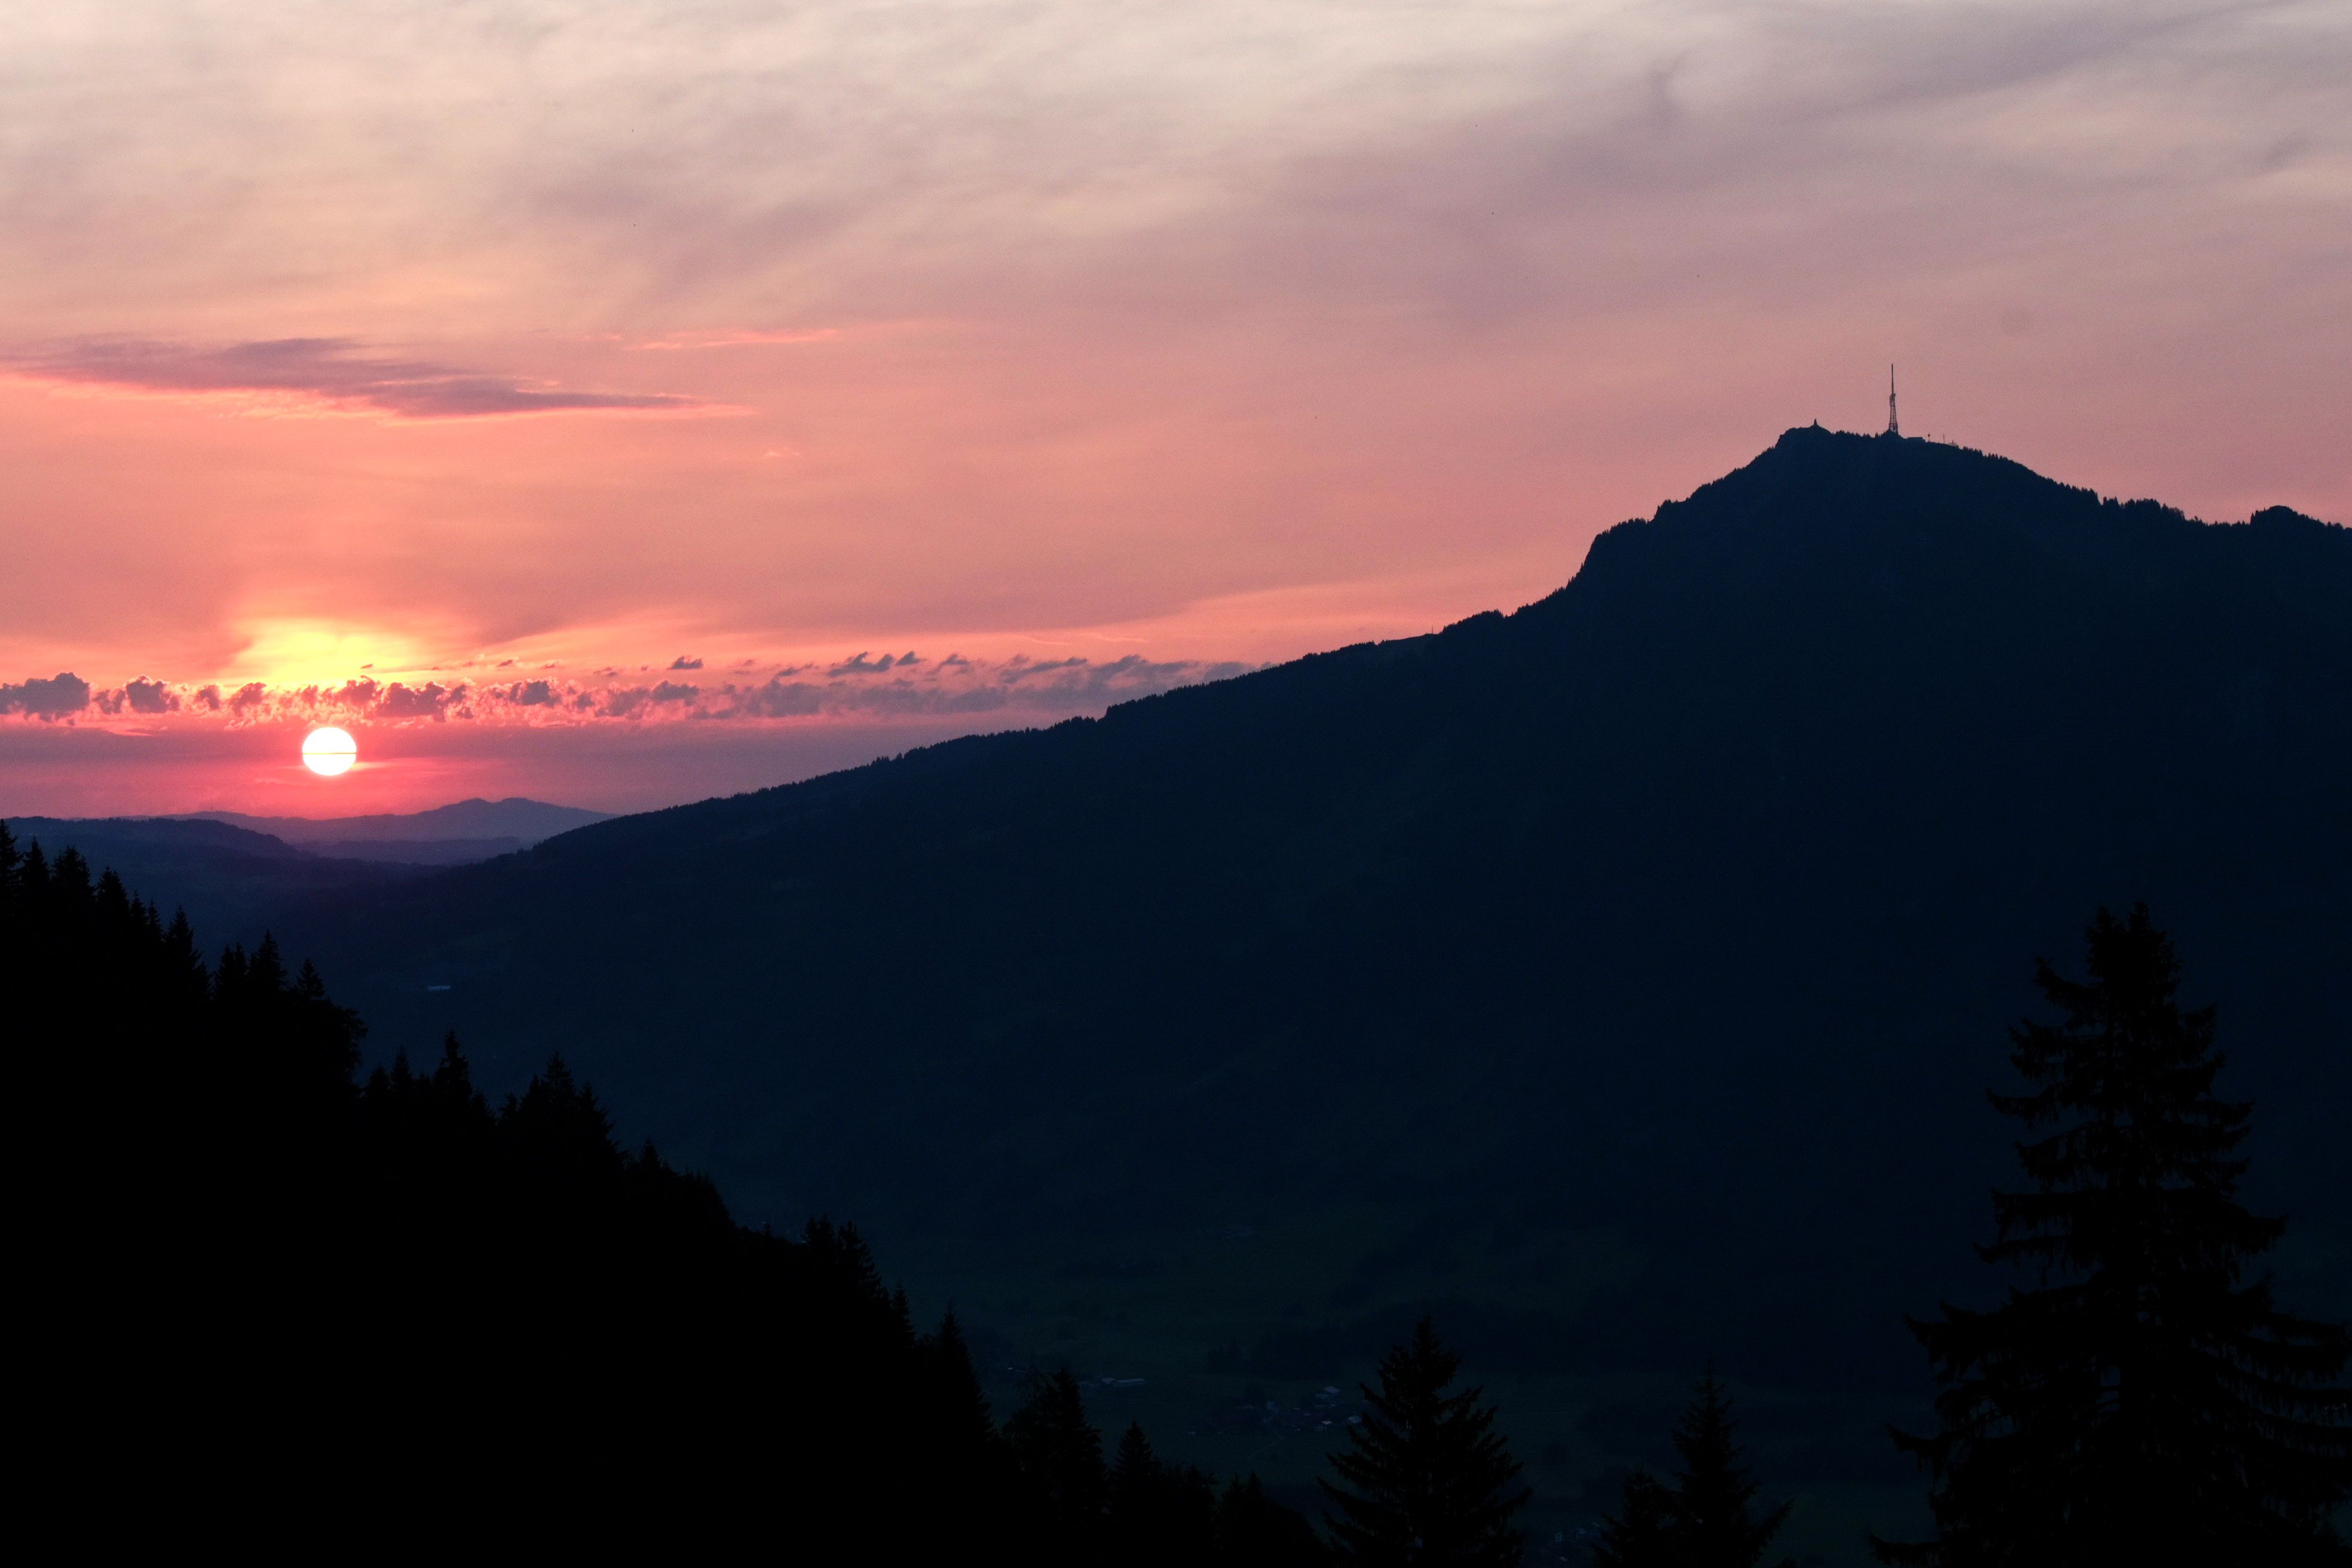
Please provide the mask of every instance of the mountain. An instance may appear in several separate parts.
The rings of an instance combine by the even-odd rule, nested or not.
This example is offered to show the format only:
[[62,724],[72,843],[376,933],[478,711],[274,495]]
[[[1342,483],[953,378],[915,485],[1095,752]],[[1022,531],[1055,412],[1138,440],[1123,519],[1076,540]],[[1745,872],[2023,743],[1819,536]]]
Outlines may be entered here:
[[418,868],[465,865],[509,854],[579,826],[608,820],[608,815],[514,796],[495,802],[474,798],[422,812],[324,818],[259,816],[212,811],[176,816],[77,819],[20,817],[9,819],[14,832],[55,854],[70,845],[98,868],[111,868],[135,890],[167,911],[184,908],[208,942],[252,941],[290,909],[333,901],[412,875]]
[[[1878,1422],[1925,1385],[1900,1315],[1983,1294],[1988,1187],[2013,1173],[1984,1090],[2006,1080],[2006,1026],[2033,1009],[2032,959],[2074,966],[2092,910],[2144,899],[2180,943],[2193,1000],[2220,1003],[2230,1092],[2259,1100],[2253,1195],[2294,1218],[2281,1288],[2298,1307],[2343,1315],[2352,1215],[2352,532],[2277,508],[2219,527],[2149,501],[2116,502],[1958,447],[1795,429],[1747,467],[1600,537],[1570,584],[1528,607],[1120,706],[1099,721],[951,742],[801,784],[594,825],[491,863],[422,877],[310,914],[294,941],[390,1042],[417,1049],[455,1026],[494,1080],[516,1079],[559,1048],[634,1129],[715,1178],[742,1213],[846,1213],[1012,1354],[1152,1373],[1196,1408],[1255,1379],[1340,1379],[1415,1310],[1433,1306],[1479,1375],[1522,1386],[1515,1440],[1548,1454],[1541,1486],[1644,1455],[1633,1435],[1709,1354],[1752,1385],[1765,1461],[1824,1486],[1893,1485]],[[1652,1370],[1672,1393],[1626,1392]]]
[[188,814],[179,820],[203,820],[227,824],[268,835],[318,853],[363,858],[450,864],[509,853],[574,828],[610,819],[606,814],[517,797],[495,801],[474,798],[420,812],[319,818],[255,816],[219,811]]
[[5,819],[12,833],[53,858],[68,847],[78,849],[95,869],[112,868],[125,883],[166,913],[184,909],[210,945],[256,939],[289,909],[381,887],[417,873],[414,864],[374,864],[298,848],[273,836],[215,821],[144,818],[65,819],[16,816]]

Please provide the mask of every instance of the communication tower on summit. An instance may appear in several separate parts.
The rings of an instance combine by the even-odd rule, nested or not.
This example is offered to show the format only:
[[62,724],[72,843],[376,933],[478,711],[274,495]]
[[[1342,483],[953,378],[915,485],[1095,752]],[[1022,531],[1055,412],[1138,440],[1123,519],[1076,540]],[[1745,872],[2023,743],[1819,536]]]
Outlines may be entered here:
[[1889,374],[1889,417],[1885,434],[1891,437],[1900,437],[1896,408],[1895,366],[1890,363]]

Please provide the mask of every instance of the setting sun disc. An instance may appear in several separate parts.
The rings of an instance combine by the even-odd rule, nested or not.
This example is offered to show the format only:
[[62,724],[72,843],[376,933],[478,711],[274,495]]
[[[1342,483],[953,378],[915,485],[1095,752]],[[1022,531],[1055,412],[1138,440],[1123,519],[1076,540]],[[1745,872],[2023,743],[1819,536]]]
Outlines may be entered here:
[[302,742],[301,753],[303,763],[312,772],[322,776],[334,776],[348,771],[356,762],[356,742],[348,731],[337,727],[324,727],[310,731]]

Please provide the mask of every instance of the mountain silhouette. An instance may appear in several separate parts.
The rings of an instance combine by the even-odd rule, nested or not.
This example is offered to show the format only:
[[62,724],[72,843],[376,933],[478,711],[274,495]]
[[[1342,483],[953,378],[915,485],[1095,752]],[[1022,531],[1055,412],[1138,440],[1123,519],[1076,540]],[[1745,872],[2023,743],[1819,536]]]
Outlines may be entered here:
[[607,818],[608,814],[519,797],[491,801],[477,797],[419,812],[318,818],[249,816],[224,811],[197,812],[174,819],[219,822],[269,835],[313,852],[360,858],[408,859],[445,863],[456,860],[488,858]]
[[608,820],[606,814],[514,797],[494,802],[475,798],[421,812],[327,818],[255,816],[221,811],[150,817],[69,818],[9,817],[19,836],[54,854],[73,847],[95,865],[110,868],[163,910],[184,910],[202,930],[243,942],[257,941],[291,909],[356,896],[425,868],[466,865],[509,854],[581,826]]
[[492,863],[415,878],[310,913],[289,937],[390,1047],[458,1029],[494,1083],[562,1052],[615,1109],[757,1216],[850,1212],[929,1289],[1010,1302],[1107,1268],[1204,1282],[1257,1270],[1258,1297],[1201,1290],[1150,1326],[1164,1352],[1320,1378],[1417,1308],[1440,1303],[1475,1367],[1696,1366],[1703,1357],[1797,1388],[1911,1391],[1918,1373],[1899,1315],[1962,1287],[2009,1137],[1986,1106],[2040,953],[2068,955],[2092,910],[2144,899],[2180,942],[2190,999],[2220,1003],[2228,1091],[2261,1101],[2256,1195],[2294,1219],[2286,1287],[2303,1307],[2343,1312],[2352,1211],[2352,533],[2278,507],[2222,527],[2149,501],[2115,502],[1967,448],[1795,429],[1747,467],[1598,538],[1571,584],[1528,607],[1118,706],[1101,720],[947,743],[809,783],[593,825]]
[[[345,856],[328,846],[298,847],[272,835],[214,820],[152,817],[76,818],[6,817],[12,831],[27,844],[39,843],[51,857],[76,848],[93,865],[111,869],[167,913],[183,910],[205,931],[240,941],[257,941],[273,921],[286,919],[289,908],[352,896],[416,873],[432,857]],[[438,862],[448,864],[488,858],[470,850]]]

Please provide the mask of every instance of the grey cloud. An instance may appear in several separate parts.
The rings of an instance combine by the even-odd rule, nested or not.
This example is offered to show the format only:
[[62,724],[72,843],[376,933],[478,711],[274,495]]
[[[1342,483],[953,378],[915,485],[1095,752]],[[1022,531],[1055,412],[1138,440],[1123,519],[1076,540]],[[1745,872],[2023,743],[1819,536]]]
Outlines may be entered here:
[[163,683],[141,678],[132,680],[126,685],[123,694],[129,707],[136,713],[158,714],[179,710],[181,700]]
[[694,400],[671,395],[589,393],[545,387],[513,378],[436,363],[370,355],[355,339],[295,338],[209,346],[137,339],[89,338],[0,352],[0,368],[20,376],[163,393],[287,393],[409,418],[430,419],[587,411],[673,411],[699,406]]
[[699,658],[690,658],[687,656],[678,656],[668,668],[674,671],[697,670],[704,668],[704,660]]
[[730,704],[722,716],[754,718],[811,717],[823,710],[824,689],[804,682],[790,681],[778,678],[761,686],[740,689],[730,687],[721,690]]
[[[304,688],[297,698],[314,707],[323,701],[352,709],[367,710],[385,689],[371,678],[348,680],[339,689]],[[405,700],[407,689],[395,685],[393,689],[403,691]]]
[[603,710],[607,717],[623,718],[635,714],[649,701],[651,694],[649,688],[615,689],[604,694]]
[[413,718],[441,719],[446,717],[453,707],[463,703],[469,689],[463,683],[445,689],[437,681],[415,689],[396,681],[384,690],[374,705],[374,716],[388,720]]
[[80,712],[90,704],[91,689],[88,682],[68,672],[61,672],[50,679],[33,678],[18,683],[0,684],[0,714],[18,714],[50,721]]
[[605,694],[604,711],[609,717],[628,717],[654,706],[692,703],[701,696],[700,688],[688,684],[675,683],[665,680],[651,688],[642,687],[614,689]]
[[[881,717],[950,716],[1003,711],[1065,718],[1184,686],[1245,673],[1252,666],[1234,662],[1155,661],[1133,655],[1102,664],[1075,657],[1043,662],[1019,657],[993,668],[952,655],[912,679],[902,674],[886,681],[847,678],[881,674],[887,666],[863,654],[831,668],[836,678],[824,683],[786,680],[782,674],[760,688],[722,688],[702,711],[710,718],[789,717],[825,712]],[[914,658],[888,658],[889,667],[903,671]]]
[[477,720],[540,722],[551,719],[751,721],[836,716],[884,719],[1007,715],[1008,721],[1056,720],[1099,711],[1112,704],[1245,671],[1247,665],[1155,660],[1133,655],[1100,664],[1080,657],[980,663],[957,655],[933,663],[910,653],[876,658],[866,653],[830,667],[842,674],[795,679],[805,666],[781,670],[764,683],[706,686],[666,679],[645,685],[599,688],[543,678],[486,686],[381,683],[372,678],[277,689],[254,681],[226,696],[216,685],[189,690],[143,677],[117,689],[97,691],[69,674],[0,688],[0,711],[59,717],[94,706],[101,713],[218,715],[230,722],[278,720],[398,722]]
[[831,667],[826,673],[835,678],[882,673],[890,670],[898,661],[887,653],[877,660],[873,660],[867,652],[862,651],[852,658]]

